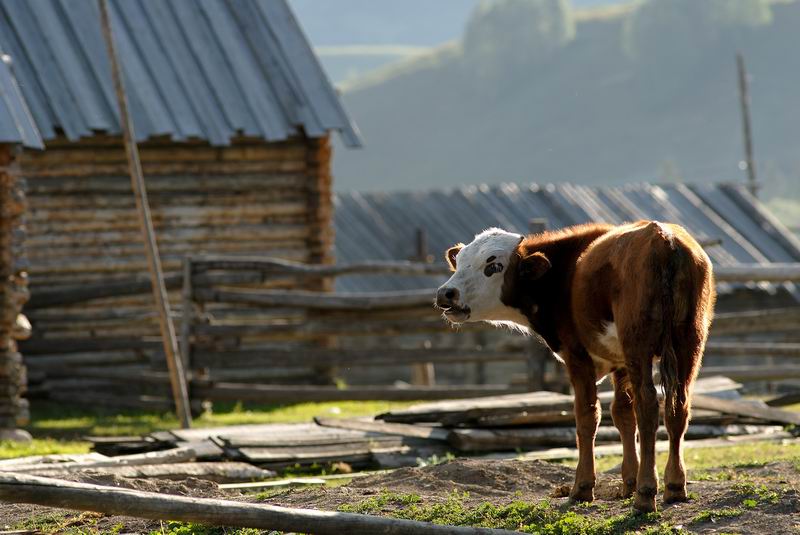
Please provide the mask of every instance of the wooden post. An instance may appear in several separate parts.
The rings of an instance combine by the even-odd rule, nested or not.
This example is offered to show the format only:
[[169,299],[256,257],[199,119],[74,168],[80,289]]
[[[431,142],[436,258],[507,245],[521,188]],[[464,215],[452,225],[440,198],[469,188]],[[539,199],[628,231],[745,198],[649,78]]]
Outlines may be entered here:
[[[435,368],[432,362],[419,363],[412,366],[412,384],[426,386],[431,386],[435,384]],[[414,260],[424,263],[428,262],[428,252],[427,235],[424,228],[418,227],[415,232],[415,256]]]
[[195,498],[137,491],[129,489],[72,482],[15,473],[1,473],[0,478],[0,500],[13,503],[29,503],[77,510],[94,511],[112,515],[121,515],[158,520],[173,520],[220,526],[249,527],[279,531],[338,535],[344,533],[351,535],[371,534],[398,535],[410,533],[452,535],[512,535],[519,532],[502,529],[441,525],[418,521],[349,513],[289,508],[263,504],[251,504],[227,500]]
[[415,255],[414,260],[425,263],[430,261],[428,250],[428,244],[427,233],[424,228],[418,227],[415,232]]
[[[537,336],[532,336],[527,349],[527,386],[529,391],[540,391],[545,389],[544,379],[547,366],[547,362],[551,352],[544,342]],[[547,230],[547,220],[543,218],[532,218],[529,222],[529,232],[533,234],[541,233]]]
[[184,370],[191,370],[191,335],[193,319],[193,312],[192,260],[189,256],[183,259],[182,294],[181,333],[180,348]]
[[159,315],[161,335],[170,375],[171,385],[177,414],[183,428],[190,428],[192,419],[183,365],[181,361],[167,293],[164,281],[155,233],[151,217],[149,203],[132,122],[130,119],[122,75],[115,48],[108,10],[107,0],[98,0],[100,11],[102,30],[108,53],[113,81],[119,108],[120,122],[140,225],[144,240],[153,292]]
[[748,174],[748,188],[753,196],[757,198],[758,186],[756,178],[753,151],[750,110],[749,82],[744,62],[743,55],[739,52],[736,57],[737,61],[740,102],[741,109],[745,156],[744,164]]

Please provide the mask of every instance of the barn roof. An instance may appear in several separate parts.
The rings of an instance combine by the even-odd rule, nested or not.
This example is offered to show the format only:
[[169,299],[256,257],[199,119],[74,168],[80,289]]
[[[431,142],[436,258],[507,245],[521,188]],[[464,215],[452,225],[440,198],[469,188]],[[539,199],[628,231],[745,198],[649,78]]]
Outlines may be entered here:
[[[800,262],[800,241],[768,212],[743,186],[734,184],[635,184],[617,187],[592,187],[569,184],[544,185],[507,183],[497,186],[468,186],[450,190],[386,193],[339,193],[335,199],[336,259],[341,263],[374,260],[412,259],[416,253],[416,230],[425,229],[429,251],[437,262],[443,262],[443,250],[458,242],[467,242],[478,232],[493,226],[527,234],[531,218],[545,218],[550,229],[592,221],[616,223],[645,219],[677,222],[685,226],[701,242],[722,241],[719,245],[707,246],[707,252],[716,266],[744,263]],[[431,286],[431,278],[354,277],[340,280],[341,290],[399,289]]]
[[[175,140],[200,139],[215,145],[227,145],[237,135],[253,136],[272,141],[283,140],[303,130],[308,136],[319,137],[329,130],[339,130],[346,144],[359,146],[359,133],[344,109],[285,0],[169,0],[110,0],[110,15],[138,140],[167,135]],[[61,132],[71,141],[101,132],[115,134],[120,131],[108,60],[101,32],[97,2],[92,0],[0,0],[0,48],[14,60],[15,74],[42,138],[49,141]]]
[[[43,148],[43,142],[20,91],[10,65],[10,58],[4,58],[0,63],[0,143],[18,143],[31,148]],[[8,59],[8,63],[4,60]]]

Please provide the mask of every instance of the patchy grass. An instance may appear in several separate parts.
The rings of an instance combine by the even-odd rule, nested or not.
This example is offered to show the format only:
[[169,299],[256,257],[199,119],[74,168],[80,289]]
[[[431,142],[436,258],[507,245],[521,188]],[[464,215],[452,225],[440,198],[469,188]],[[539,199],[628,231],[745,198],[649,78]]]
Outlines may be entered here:
[[338,509],[343,512],[366,514],[378,514],[383,511],[393,509],[398,506],[407,506],[417,504],[421,502],[421,498],[418,494],[396,493],[384,489],[378,496],[372,497],[355,504],[345,504]]
[[251,528],[231,528],[206,526],[192,523],[176,522],[171,521],[165,524],[162,524],[160,529],[151,531],[148,535],[258,535],[262,533],[262,530]]
[[515,501],[506,505],[498,505],[488,502],[468,506],[469,495],[465,493],[451,493],[445,503],[423,504],[419,495],[396,493],[384,490],[377,496],[352,504],[346,504],[339,507],[339,511],[367,514],[380,514],[399,518],[447,525],[498,528],[545,535],[583,534],[588,535],[607,535],[633,532],[641,529],[652,535],[681,532],[665,524],[655,524],[660,517],[658,513],[644,515],[631,512],[603,518],[593,518],[579,511],[591,507],[577,506],[571,508],[555,507],[547,499],[536,502]]
[[100,528],[96,525],[103,515],[91,512],[85,512],[76,516],[65,512],[52,512],[39,515],[20,522],[11,527],[12,530],[27,531],[32,531],[46,535],[118,535],[124,527],[121,523],[108,527]]
[[[786,444],[762,442],[750,444],[742,444],[731,447],[687,449],[684,454],[690,478],[701,480],[737,480],[736,468],[748,468],[764,466],[768,463],[780,461],[790,461],[800,472],[800,443],[792,443]],[[597,457],[596,462],[597,471],[602,472],[618,465],[623,461],[621,456]],[[662,474],[666,465],[668,454],[664,452],[657,455],[658,472]],[[575,468],[577,465],[577,460],[565,460],[558,463]]]
[[691,522],[695,523],[714,522],[719,519],[726,518],[737,517],[743,514],[745,512],[740,508],[732,508],[728,507],[714,510],[709,510],[703,511],[693,518]]
[[[174,414],[150,411],[91,409],[64,406],[53,403],[35,402],[32,408],[32,422],[28,429],[35,438],[31,443],[0,442],[0,459],[34,455],[61,453],[87,453],[91,444],[80,439],[88,435],[106,436],[145,435],[152,432],[177,428],[179,424]],[[266,423],[309,422],[314,416],[341,417],[366,416],[408,406],[415,402],[363,401],[344,401],[336,402],[247,406],[240,404],[215,404],[213,410],[194,420],[195,427],[206,427]]]
[[777,504],[780,500],[780,494],[776,491],[770,489],[764,484],[757,485],[749,481],[743,481],[733,485],[734,492],[746,498],[742,504],[751,508],[761,504]]

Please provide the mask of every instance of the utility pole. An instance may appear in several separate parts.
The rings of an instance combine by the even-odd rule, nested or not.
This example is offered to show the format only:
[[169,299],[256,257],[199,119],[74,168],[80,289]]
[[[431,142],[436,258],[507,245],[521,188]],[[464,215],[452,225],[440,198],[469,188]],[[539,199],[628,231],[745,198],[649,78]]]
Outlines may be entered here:
[[737,61],[740,103],[741,109],[745,156],[744,164],[740,164],[740,168],[747,170],[748,176],[748,188],[753,196],[757,198],[758,188],[755,171],[755,165],[753,155],[752,132],[751,128],[750,109],[749,82],[742,53],[738,52],[736,57]]
[[172,391],[178,417],[183,428],[190,428],[192,420],[183,363],[180,357],[175,330],[170,311],[170,307],[162,270],[138,149],[134,132],[134,126],[130,118],[122,75],[114,43],[108,8],[107,0],[98,0],[103,35],[106,45],[110,63],[113,82],[119,107],[120,123],[128,162],[128,166],[139,219],[140,226],[144,241],[153,293],[159,316],[161,334],[171,382]]

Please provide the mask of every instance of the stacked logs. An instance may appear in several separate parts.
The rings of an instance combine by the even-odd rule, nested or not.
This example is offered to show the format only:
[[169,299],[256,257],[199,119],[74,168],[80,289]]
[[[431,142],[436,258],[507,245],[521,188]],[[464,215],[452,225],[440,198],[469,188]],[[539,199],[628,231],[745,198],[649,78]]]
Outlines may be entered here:
[[24,180],[18,175],[18,168],[14,164],[15,150],[8,146],[0,146],[0,439],[10,439],[25,440],[31,437],[16,427],[27,424],[28,418],[28,401],[22,398],[26,384],[26,371],[17,347],[17,340],[26,339],[31,333],[30,324],[21,311],[23,305],[28,299],[26,264],[23,247],[25,231],[24,218],[26,207]]

